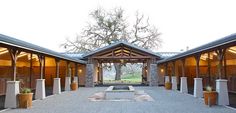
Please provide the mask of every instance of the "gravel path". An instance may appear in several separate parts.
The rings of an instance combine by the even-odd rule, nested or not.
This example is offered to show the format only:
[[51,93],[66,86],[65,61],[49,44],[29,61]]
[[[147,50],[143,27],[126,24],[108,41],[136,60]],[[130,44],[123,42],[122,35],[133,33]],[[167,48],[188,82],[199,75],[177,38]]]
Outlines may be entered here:
[[79,90],[74,92],[63,92],[62,94],[58,95],[51,96],[43,100],[38,100],[33,102],[33,107],[29,109],[13,109],[4,111],[3,113],[236,113],[236,110],[230,109],[223,106],[208,107],[203,104],[203,100],[198,98],[194,98],[193,96],[187,94],[183,94],[177,91],[168,91],[161,87],[160,88],[154,87],[135,87],[136,90],[143,90],[151,96],[155,101],[143,102],[128,101],[122,102],[118,101],[114,102],[115,101],[110,101],[92,102],[88,100],[88,97],[92,95],[96,92],[102,91],[106,89],[105,87],[96,87],[94,88],[79,88]]

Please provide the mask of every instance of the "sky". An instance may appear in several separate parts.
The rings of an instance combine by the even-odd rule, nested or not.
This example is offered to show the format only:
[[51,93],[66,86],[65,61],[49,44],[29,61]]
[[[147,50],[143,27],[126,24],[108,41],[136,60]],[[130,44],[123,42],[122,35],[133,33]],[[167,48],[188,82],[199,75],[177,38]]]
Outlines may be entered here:
[[[215,40],[231,34],[236,33],[236,13],[235,0],[0,0],[0,34],[7,35],[22,40],[59,52],[66,51],[59,45],[65,42],[66,38],[72,39],[73,40],[77,34],[79,34],[90,18],[89,13],[100,6],[108,10],[117,7],[123,8],[126,12],[127,18],[132,18],[137,10],[145,15],[149,17],[150,23],[156,26],[161,34],[160,38],[163,40],[162,47],[153,51],[170,52],[178,52],[182,49],[186,49],[187,45],[191,49]],[[130,23],[133,23],[132,19],[130,19]]]

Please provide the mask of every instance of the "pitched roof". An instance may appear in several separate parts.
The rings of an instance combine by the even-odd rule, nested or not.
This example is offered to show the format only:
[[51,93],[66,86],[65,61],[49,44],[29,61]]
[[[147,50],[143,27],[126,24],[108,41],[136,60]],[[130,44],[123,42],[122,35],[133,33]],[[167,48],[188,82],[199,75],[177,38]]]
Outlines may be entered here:
[[73,58],[80,59],[84,58],[82,56],[85,54],[81,53],[76,53],[64,52],[66,53],[61,53],[61,54],[69,56]]
[[83,64],[87,63],[86,62],[81,60],[76,59],[65,55],[63,55],[59,53],[45,48],[29,43],[15,38],[1,34],[0,35],[0,43],[16,47],[21,48],[23,49],[32,51],[40,53],[47,55],[53,56],[59,58],[66,60],[77,62]]
[[159,58],[161,59],[162,58],[160,54],[152,52],[153,51],[148,50],[132,44],[127,42],[122,41],[118,41],[120,42],[113,43],[107,46],[100,48],[97,49],[93,51],[83,55],[83,56],[81,57],[86,58],[97,53],[107,50],[111,48],[119,46],[123,44],[124,45],[129,47],[143,52]]
[[157,52],[158,55],[159,53],[162,57],[163,58],[173,57],[174,56],[180,53],[181,52]]
[[236,41],[236,33],[235,33],[219,39],[212,42],[210,42],[201,46],[195,48],[182,53],[176,55],[172,57],[170,57],[160,61],[157,62],[160,63],[161,63],[177,59],[188,56],[198,53],[202,52],[218,47],[222,46],[226,44],[235,43]]

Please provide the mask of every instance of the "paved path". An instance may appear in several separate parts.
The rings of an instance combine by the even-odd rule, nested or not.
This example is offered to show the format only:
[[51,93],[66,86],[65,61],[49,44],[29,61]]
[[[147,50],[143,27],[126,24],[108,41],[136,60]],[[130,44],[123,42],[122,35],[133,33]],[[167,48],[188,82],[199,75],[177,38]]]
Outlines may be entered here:
[[143,102],[125,101],[127,102],[116,102],[112,101],[92,102],[87,99],[87,98],[97,92],[103,91],[106,87],[97,87],[95,88],[79,88],[79,90],[75,92],[65,92],[59,95],[49,97],[44,100],[38,100],[33,102],[33,107],[30,109],[16,109],[8,110],[2,113],[236,113],[236,110],[231,109],[221,106],[208,107],[203,104],[203,100],[195,98],[192,96],[187,94],[183,94],[177,91],[167,91],[162,88],[152,87],[134,87],[138,90],[143,90],[147,93],[154,98],[155,101]]

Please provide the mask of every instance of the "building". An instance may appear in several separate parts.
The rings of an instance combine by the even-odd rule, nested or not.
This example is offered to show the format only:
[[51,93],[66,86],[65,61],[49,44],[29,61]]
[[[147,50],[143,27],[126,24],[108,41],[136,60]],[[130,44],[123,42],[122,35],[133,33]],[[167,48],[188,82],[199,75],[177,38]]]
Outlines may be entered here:
[[156,53],[125,42],[117,42],[105,47],[100,48],[92,52],[83,55],[79,54],[61,54],[26,42],[4,35],[0,35],[0,94],[5,101],[0,103],[7,108],[16,108],[16,96],[19,92],[19,87],[29,87],[35,91],[35,99],[43,99],[46,95],[55,94],[59,94],[65,90],[70,90],[70,83],[73,81],[78,81],[80,86],[94,87],[94,83],[102,83],[103,77],[101,65],[103,63],[143,63],[143,73],[142,77],[143,82],[147,83],[151,86],[159,86],[164,85],[165,82],[172,82],[173,90],[179,90],[184,93],[190,93],[197,97],[202,97],[203,90],[206,86],[210,85],[219,93],[218,104],[223,105],[227,105],[231,103],[229,96],[230,93],[235,95],[236,89],[236,33],[223,38],[181,53]]

